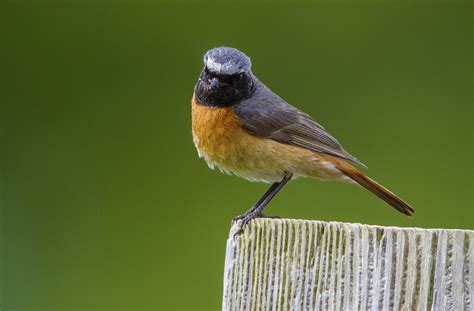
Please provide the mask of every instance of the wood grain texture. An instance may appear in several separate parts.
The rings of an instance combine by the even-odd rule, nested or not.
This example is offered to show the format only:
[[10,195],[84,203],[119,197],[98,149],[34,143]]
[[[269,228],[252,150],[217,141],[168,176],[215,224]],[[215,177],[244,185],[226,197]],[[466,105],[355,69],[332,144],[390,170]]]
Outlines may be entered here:
[[242,235],[233,236],[238,228],[235,224],[231,230],[227,244],[224,279],[223,310],[474,310],[474,231],[464,230],[428,229],[385,227],[342,223],[299,220],[259,219],[251,222]]

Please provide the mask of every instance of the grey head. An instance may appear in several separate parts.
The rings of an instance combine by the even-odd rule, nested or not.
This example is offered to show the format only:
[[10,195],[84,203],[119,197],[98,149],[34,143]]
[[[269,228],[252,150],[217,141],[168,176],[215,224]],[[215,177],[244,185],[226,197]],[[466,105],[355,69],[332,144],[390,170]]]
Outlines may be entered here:
[[250,72],[251,68],[251,62],[250,58],[240,51],[234,48],[226,47],[217,47],[206,52],[204,56],[204,64],[208,70],[217,74],[224,74],[231,75],[237,73],[246,72]]
[[251,62],[250,58],[240,51],[234,48],[226,47],[217,47],[206,52],[204,56],[204,67],[195,88],[195,93],[199,104],[210,106],[221,107],[231,106],[251,96],[254,89],[255,79],[251,71]]

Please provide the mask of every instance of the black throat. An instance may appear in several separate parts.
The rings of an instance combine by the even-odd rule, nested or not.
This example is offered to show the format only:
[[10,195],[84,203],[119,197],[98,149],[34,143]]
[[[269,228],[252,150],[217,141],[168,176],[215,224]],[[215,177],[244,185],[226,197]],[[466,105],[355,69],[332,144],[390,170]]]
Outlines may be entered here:
[[[239,73],[231,75],[217,74],[210,72],[205,68],[202,72],[194,90],[197,103],[203,105],[213,107],[227,107],[235,105],[241,101],[250,97],[254,91],[254,84],[253,77],[246,73]],[[217,85],[211,88],[210,81],[214,78],[219,81]]]

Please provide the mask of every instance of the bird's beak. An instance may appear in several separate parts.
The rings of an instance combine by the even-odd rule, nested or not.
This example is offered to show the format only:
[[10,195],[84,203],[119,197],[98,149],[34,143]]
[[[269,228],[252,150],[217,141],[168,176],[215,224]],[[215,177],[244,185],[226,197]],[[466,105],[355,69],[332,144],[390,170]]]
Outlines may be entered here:
[[216,87],[218,85],[219,81],[217,78],[212,78],[210,84],[209,88],[212,89]]

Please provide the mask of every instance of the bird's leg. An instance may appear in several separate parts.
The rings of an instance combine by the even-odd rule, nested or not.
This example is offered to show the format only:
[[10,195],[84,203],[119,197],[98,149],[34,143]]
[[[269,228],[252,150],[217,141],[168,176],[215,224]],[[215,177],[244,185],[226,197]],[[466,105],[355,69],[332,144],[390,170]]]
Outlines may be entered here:
[[247,224],[254,218],[267,217],[262,214],[263,210],[273,198],[286,184],[292,177],[292,175],[285,176],[280,182],[273,183],[270,187],[264,194],[245,214],[235,217],[232,221],[242,220],[241,227],[242,228]]
[[234,217],[232,221],[234,222],[244,218],[258,208],[262,203],[277,187],[280,183],[281,182],[274,182],[269,188],[258,200],[247,212],[238,216]]

